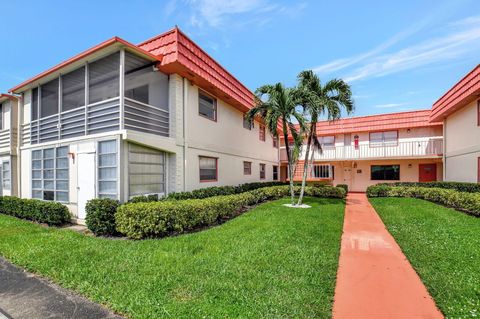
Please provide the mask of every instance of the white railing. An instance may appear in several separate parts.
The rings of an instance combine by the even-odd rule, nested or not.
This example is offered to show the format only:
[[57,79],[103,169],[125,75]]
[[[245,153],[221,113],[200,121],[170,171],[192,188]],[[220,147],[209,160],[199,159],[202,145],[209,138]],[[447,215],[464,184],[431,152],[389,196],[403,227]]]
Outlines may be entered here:
[[39,119],[22,125],[22,138],[23,144],[35,144],[86,135],[118,130],[122,127],[121,118],[123,118],[124,128],[163,136],[169,136],[169,112],[165,110],[143,103],[131,99],[125,98],[124,117],[121,116],[120,101],[120,97],[110,99],[77,108]]
[[[432,157],[441,156],[443,152],[443,138],[431,138],[427,140],[421,140],[405,141],[392,144],[361,144],[356,147],[354,145],[344,146],[339,146],[328,148],[324,148],[322,152],[315,152],[314,156],[314,160],[347,160],[370,159],[404,158],[415,157]],[[282,149],[280,156],[281,161],[286,160],[286,154],[285,149]]]
[[10,147],[11,145],[11,133],[10,129],[0,130],[0,147],[1,149]]

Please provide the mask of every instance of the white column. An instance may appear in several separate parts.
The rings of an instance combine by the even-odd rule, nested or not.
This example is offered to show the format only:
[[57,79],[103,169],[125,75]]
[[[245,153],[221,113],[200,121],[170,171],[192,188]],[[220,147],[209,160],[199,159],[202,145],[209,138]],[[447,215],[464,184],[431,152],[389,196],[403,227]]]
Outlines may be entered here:
[[120,76],[119,84],[119,88],[120,108],[120,129],[123,130],[124,128],[124,82],[125,70],[124,72],[125,66],[125,50],[122,48],[120,51],[120,72],[119,76]]

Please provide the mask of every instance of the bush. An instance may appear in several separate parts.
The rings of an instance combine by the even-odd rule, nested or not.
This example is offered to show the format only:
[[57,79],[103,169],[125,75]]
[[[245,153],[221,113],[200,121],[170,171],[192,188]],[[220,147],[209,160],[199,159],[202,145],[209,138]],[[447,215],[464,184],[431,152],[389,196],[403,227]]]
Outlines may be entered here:
[[280,182],[256,182],[250,183],[243,184],[236,186],[217,186],[205,188],[194,190],[190,192],[184,192],[172,193],[167,196],[164,200],[174,200],[197,199],[201,199],[216,196],[237,194],[261,188],[275,186],[286,185],[286,183]]
[[16,217],[50,225],[61,225],[69,222],[71,217],[67,207],[64,205],[57,202],[44,201],[33,199],[26,199],[8,196],[0,197],[0,213]]
[[158,199],[159,199],[157,194],[152,194],[154,195],[149,195],[143,196],[145,195],[137,196],[136,196],[130,199],[129,202],[134,203],[143,202],[147,202],[158,201]]
[[115,213],[119,205],[118,201],[111,199],[105,198],[103,199],[93,199],[88,201],[85,208],[86,210],[86,219],[85,221],[88,228],[91,231],[96,235],[116,235]]
[[472,192],[458,191],[453,189],[426,187],[404,186],[373,185],[367,188],[367,196],[372,197],[411,197],[423,199],[437,203],[469,213],[476,216],[480,217],[480,193]]
[[344,189],[347,194],[348,192],[348,185],[346,184],[338,184],[335,186],[343,189]]
[[[186,232],[198,228],[213,225],[236,215],[248,206],[254,205],[269,200],[278,199],[289,195],[289,186],[273,186],[256,189],[238,194],[216,196],[202,199],[192,199],[169,201],[130,203],[120,206],[115,215],[117,230],[130,238],[137,239],[152,237],[159,237]],[[345,189],[334,187],[306,187],[305,192],[306,196],[341,198],[345,197]],[[294,189],[298,193],[300,186]]]
[[414,187],[439,188],[450,189],[456,190],[462,192],[469,192],[471,193],[480,192],[480,184],[476,183],[460,182],[446,182],[439,181],[435,182],[400,182],[388,183],[376,184],[379,185],[395,186]]

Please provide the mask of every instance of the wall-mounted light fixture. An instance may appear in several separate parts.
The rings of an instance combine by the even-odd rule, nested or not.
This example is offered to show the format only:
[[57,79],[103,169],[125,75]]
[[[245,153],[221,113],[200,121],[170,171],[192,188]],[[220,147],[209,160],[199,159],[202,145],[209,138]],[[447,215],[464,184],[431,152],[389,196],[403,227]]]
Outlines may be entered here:
[[412,168],[412,164],[408,164],[408,168]]

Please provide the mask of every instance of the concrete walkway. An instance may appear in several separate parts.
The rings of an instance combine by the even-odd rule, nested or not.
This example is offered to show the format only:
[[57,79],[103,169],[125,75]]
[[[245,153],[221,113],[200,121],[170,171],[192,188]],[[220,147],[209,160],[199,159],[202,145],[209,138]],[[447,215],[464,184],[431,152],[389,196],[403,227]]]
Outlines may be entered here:
[[361,319],[365,318],[372,319],[439,318],[443,317],[418,276],[396,242],[386,229],[382,221],[368,201],[366,194],[354,194],[350,193],[347,197],[344,225],[333,311],[333,319]]
[[10,318],[17,319],[28,319],[62,318],[81,319],[87,318],[92,319],[120,318],[98,304],[93,303],[78,295],[72,293],[51,283],[25,271],[13,265],[4,259],[0,257],[0,319]]

